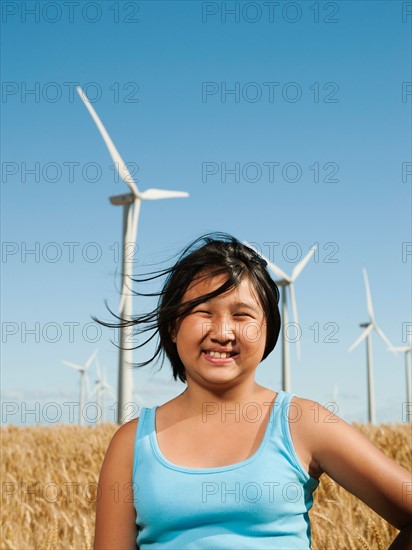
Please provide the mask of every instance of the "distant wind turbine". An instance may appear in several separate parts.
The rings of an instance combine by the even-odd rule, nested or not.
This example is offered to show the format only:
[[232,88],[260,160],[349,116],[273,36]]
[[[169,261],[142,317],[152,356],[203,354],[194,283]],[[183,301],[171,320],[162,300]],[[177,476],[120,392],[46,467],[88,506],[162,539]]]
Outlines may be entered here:
[[[130,189],[130,193],[110,197],[110,202],[116,206],[123,206],[123,241],[121,297],[119,310],[121,318],[130,320],[132,315],[132,292],[126,293],[127,281],[132,276],[132,264],[127,255],[130,245],[133,253],[135,248],[137,228],[141,201],[187,197],[189,196],[187,192],[152,189],[140,192],[128,169],[89,100],[81,88],[77,87],[77,92],[88,110],[96,125],[108,149],[115,166],[120,176]],[[131,369],[133,350],[126,346],[132,341],[133,327],[123,326],[120,330],[120,339],[118,385],[118,408],[117,423],[123,423],[127,418],[127,404],[132,403],[133,389],[133,381]],[[129,288],[132,291],[132,281]]]
[[62,363],[80,372],[79,393],[79,424],[83,426],[83,414],[84,400],[85,386],[88,387],[87,371],[92,363],[98,351],[97,348],[87,360],[83,366],[75,364],[66,360],[62,360]]
[[387,337],[376,323],[369,284],[366,270],[364,267],[363,274],[366,294],[368,315],[369,315],[369,322],[360,324],[360,328],[366,328],[359,338],[352,344],[348,350],[349,353],[354,349],[366,338],[367,362],[368,397],[368,419],[369,423],[376,424],[374,388],[373,366],[372,345],[371,334],[374,329],[381,339],[385,342],[388,347],[392,348],[393,346]]
[[[279,279],[276,284],[281,287],[282,307],[283,338],[282,353],[282,390],[289,392],[291,387],[290,378],[290,368],[289,345],[286,328],[289,322],[287,302],[287,296],[286,289],[289,288],[290,297],[294,321],[299,329],[299,325],[294,285],[297,278],[311,259],[316,249],[316,245],[313,245],[310,250],[306,255],[294,268],[291,276],[288,275],[276,265],[261,254],[262,258],[267,262],[268,266]],[[296,342],[297,348],[297,354],[299,361],[301,356],[300,341],[300,336]]]
[[103,422],[105,421],[105,394],[108,393],[116,400],[116,397],[111,386],[109,384],[107,380],[106,373],[104,367],[100,368],[100,364],[97,358],[96,360],[96,369],[98,377],[96,382],[95,387],[90,395],[90,398],[96,396],[98,406],[101,413],[100,417],[100,421]]
[[396,352],[403,352],[405,359],[405,366],[406,388],[406,395],[407,403],[412,404],[412,394],[411,373],[411,369],[410,358],[412,350],[412,339],[411,335],[408,339],[408,345],[404,346],[392,347],[387,348],[391,351]]

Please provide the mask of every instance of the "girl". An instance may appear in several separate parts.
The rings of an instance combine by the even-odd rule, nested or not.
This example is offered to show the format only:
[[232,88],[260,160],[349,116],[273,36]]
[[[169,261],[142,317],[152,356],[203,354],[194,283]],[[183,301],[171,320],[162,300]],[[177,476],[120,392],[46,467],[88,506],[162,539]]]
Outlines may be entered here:
[[122,425],[111,440],[101,469],[96,513],[95,550],[202,549],[308,549],[312,546],[308,514],[320,476],[325,473],[367,504],[401,531],[391,546],[391,550],[412,548],[411,477],[406,470],[382,453],[354,428],[313,401],[283,391],[275,392],[255,383],[257,365],[274,349],[280,330],[277,287],[268,273],[265,262],[258,254],[227,234],[201,237],[185,250],[174,267],[163,272],[169,274],[157,307],[152,313],[122,323],[138,325],[139,333],[154,329],[159,333],[159,344],[152,359],[167,355],[175,377],[188,384],[185,392],[161,406],[142,409],[140,417]]

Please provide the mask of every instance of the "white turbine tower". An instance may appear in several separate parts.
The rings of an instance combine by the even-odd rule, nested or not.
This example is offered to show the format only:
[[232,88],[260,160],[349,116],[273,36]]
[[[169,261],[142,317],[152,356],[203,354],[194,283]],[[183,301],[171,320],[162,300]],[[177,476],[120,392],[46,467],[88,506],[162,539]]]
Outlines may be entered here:
[[[141,200],[153,200],[186,197],[190,196],[186,192],[152,189],[140,192],[127,167],[90,102],[80,87],[76,87],[77,92],[91,115],[106,145],[117,170],[120,176],[130,189],[130,193],[110,197],[110,202],[116,206],[123,206],[123,241],[121,299],[119,308],[122,319],[130,320],[132,315],[132,293],[126,293],[127,281],[132,274],[132,263],[127,257],[127,251],[130,245],[134,251]],[[131,366],[133,349],[129,348],[133,332],[132,327],[122,326],[120,330],[120,339],[118,385],[118,408],[117,423],[123,423],[127,415],[127,404],[132,403],[133,387],[133,382]]]
[[87,371],[92,363],[98,351],[97,348],[87,360],[83,366],[75,364],[66,360],[62,360],[62,363],[80,372],[80,377],[79,400],[79,424],[83,426],[83,412],[84,402],[85,384],[88,389]]
[[369,322],[360,324],[360,328],[366,328],[359,338],[352,344],[348,350],[350,352],[354,349],[366,338],[367,364],[368,397],[368,423],[376,424],[374,389],[373,364],[371,333],[373,329],[385,343],[388,347],[393,348],[391,342],[376,323],[367,273],[366,269],[364,267],[363,274],[366,294],[368,315],[369,315]]
[[276,284],[281,287],[282,307],[283,338],[282,349],[282,390],[290,392],[291,385],[290,378],[290,368],[289,341],[287,335],[287,327],[289,322],[287,302],[287,296],[286,289],[289,288],[290,297],[294,322],[297,326],[298,330],[298,338],[296,342],[297,346],[297,355],[299,360],[301,356],[300,343],[300,330],[298,318],[294,285],[295,281],[312,257],[316,249],[316,245],[313,245],[310,250],[306,255],[294,268],[291,276],[288,275],[276,265],[261,254],[262,258],[267,262],[268,266],[279,279]]
[[406,395],[407,403],[412,407],[412,388],[411,373],[411,369],[410,358],[412,350],[412,338],[411,335],[408,339],[408,345],[404,346],[393,347],[387,348],[391,351],[396,352],[404,352],[406,387]]

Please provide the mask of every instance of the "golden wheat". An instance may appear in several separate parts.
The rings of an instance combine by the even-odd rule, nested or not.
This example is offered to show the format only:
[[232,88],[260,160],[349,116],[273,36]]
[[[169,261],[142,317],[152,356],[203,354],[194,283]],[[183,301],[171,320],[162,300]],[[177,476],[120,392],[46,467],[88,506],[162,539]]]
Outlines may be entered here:
[[[114,424],[105,424],[95,427],[82,427],[70,425],[25,427],[7,426],[1,429],[2,455],[1,477],[2,487],[2,522],[0,550],[53,550],[62,549],[91,550],[93,545],[94,521],[98,476],[105,451],[113,434],[118,427]],[[387,547],[398,532],[363,503],[351,495],[323,474],[310,515],[314,550],[359,550],[369,548],[380,550]],[[406,468],[410,470],[411,458],[410,424],[383,425],[377,426],[354,424],[379,448]]]

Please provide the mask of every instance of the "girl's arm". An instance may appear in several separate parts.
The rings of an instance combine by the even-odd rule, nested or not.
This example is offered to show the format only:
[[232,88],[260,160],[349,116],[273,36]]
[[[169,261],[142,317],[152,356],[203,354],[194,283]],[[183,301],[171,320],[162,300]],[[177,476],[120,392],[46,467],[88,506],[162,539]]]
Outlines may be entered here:
[[133,499],[132,475],[134,443],[138,420],[136,419],[121,426],[114,435],[107,450],[100,473],[98,485],[98,494],[96,506],[96,516],[94,550],[137,550],[136,539],[137,535],[136,516]]
[[[315,407],[320,413],[314,418],[314,402],[302,399],[306,414],[302,415],[306,429],[310,434],[307,444],[311,446],[312,457],[318,471],[326,473],[340,485],[364,502],[401,532],[391,546],[391,550],[412,549],[412,474],[388,457],[377,448],[359,431],[317,403]],[[297,431],[303,435],[302,427]]]

